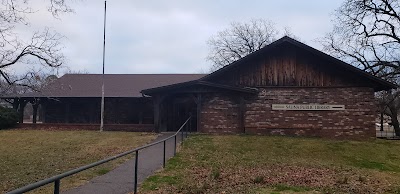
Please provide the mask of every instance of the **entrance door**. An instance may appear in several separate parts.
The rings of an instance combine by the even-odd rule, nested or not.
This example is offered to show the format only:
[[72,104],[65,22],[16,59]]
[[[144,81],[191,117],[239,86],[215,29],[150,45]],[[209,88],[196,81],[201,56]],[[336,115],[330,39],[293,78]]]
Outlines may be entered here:
[[190,124],[189,124],[191,128],[191,131],[197,131],[197,106],[193,99],[189,96],[183,96],[179,97],[171,98],[170,100],[166,100],[165,103],[166,110],[165,112],[167,120],[167,131],[177,131],[180,127],[189,117],[190,116],[192,116]]

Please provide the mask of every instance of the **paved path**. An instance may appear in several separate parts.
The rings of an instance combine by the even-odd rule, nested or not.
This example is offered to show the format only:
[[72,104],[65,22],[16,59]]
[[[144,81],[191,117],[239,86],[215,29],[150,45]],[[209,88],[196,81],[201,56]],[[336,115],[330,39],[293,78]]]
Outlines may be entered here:
[[[91,180],[86,184],[70,190],[63,192],[63,194],[125,194],[133,191],[134,187],[134,171],[135,159],[133,158],[119,166],[105,175],[99,176]],[[163,160],[163,143],[161,143],[139,151],[138,174],[138,183],[140,183],[146,178],[151,175],[157,170],[162,168]],[[173,156],[174,146],[174,138],[172,138],[166,142],[166,158],[170,158]],[[157,138],[153,142],[160,140],[173,135],[173,133],[163,133]],[[177,137],[177,146],[181,139],[180,133]]]

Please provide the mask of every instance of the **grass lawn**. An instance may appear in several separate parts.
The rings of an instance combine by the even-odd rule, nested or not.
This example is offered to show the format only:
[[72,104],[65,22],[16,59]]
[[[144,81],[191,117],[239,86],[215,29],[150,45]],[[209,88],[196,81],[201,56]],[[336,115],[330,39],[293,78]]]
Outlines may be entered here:
[[376,140],[364,141],[340,141],[312,138],[302,138],[267,136],[233,135],[216,136],[210,135],[194,135],[184,142],[183,146],[177,156],[169,160],[165,169],[150,177],[141,186],[142,193],[400,193],[400,141]]
[[[32,130],[0,130],[0,191],[5,192],[58,174],[96,161],[134,148],[145,144],[155,138],[156,134],[146,133],[118,132],[77,131],[54,131]],[[66,179],[61,179],[61,188],[64,189],[80,185],[94,177],[106,173],[121,163],[132,157],[132,155],[120,159],[116,161],[101,165],[91,170],[84,171]],[[35,193],[51,193],[53,184]]]

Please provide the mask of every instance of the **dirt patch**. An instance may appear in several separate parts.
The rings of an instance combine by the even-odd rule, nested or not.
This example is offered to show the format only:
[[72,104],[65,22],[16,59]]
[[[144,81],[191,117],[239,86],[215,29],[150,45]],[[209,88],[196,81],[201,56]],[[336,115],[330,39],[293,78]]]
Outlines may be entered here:
[[271,166],[248,168],[229,168],[211,169],[196,167],[189,170],[190,174],[183,185],[178,187],[171,186],[161,187],[163,188],[149,193],[209,193],[210,191],[220,193],[257,193],[256,188],[273,187],[279,185],[286,185],[290,189],[296,188],[307,191],[313,192],[317,191],[325,193],[327,192],[354,193],[380,193],[389,192],[390,182],[383,180],[379,180],[372,176],[350,169],[337,169],[309,167],[295,166],[271,165]]

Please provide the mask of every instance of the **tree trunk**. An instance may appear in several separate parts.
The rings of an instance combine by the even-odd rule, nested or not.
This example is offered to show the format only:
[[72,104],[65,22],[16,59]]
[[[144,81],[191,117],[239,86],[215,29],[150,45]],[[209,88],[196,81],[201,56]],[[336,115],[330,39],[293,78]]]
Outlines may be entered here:
[[37,118],[38,108],[39,104],[34,104],[32,105],[33,109],[33,112],[32,123],[36,124],[37,122]]
[[400,131],[399,122],[397,118],[398,117],[393,117],[391,118],[394,129],[396,136],[400,137]]
[[398,113],[396,108],[392,106],[389,106],[389,107],[391,114],[391,119],[392,125],[394,128],[395,134],[400,137],[400,129],[399,122],[397,117]]

